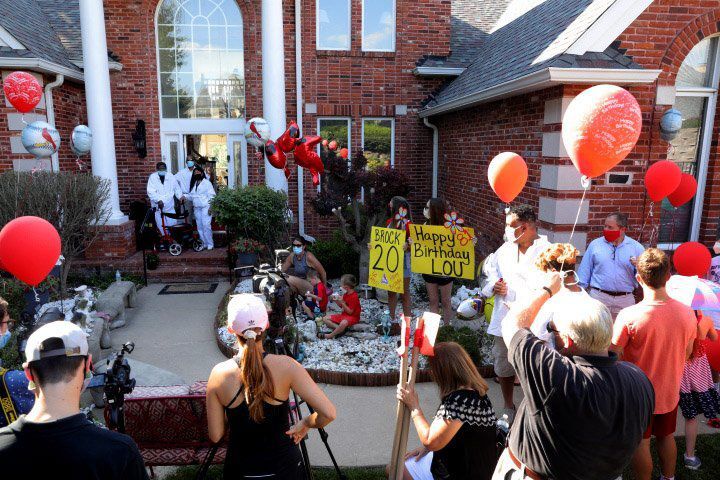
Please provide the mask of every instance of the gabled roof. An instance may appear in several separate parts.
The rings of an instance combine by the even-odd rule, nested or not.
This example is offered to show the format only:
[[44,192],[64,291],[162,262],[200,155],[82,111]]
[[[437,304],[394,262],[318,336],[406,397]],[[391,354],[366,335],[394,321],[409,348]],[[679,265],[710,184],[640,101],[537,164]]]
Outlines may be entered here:
[[[514,0],[508,3],[489,33],[481,38],[472,38],[474,58],[462,74],[444,86],[426,105],[420,116],[426,116],[467,107],[498,96],[483,96],[482,92],[512,93],[512,83],[516,82],[528,91],[533,85],[529,80],[535,76],[543,88],[563,76],[556,73],[560,69],[605,69],[610,71],[643,69],[611,43],[615,38],[597,40],[603,32],[612,30],[611,35],[617,36],[617,28],[624,29],[649,4],[651,0]],[[631,74],[641,83],[645,83],[645,75]],[[476,4],[495,4],[494,0],[479,0]],[[602,48],[579,48],[583,43]],[[585,40],[589,31],[593,34],[592,41]],[[509,85],[505,92],[498,90],[501,85]],[[657,74],[647,71],[647,79]]]
[[35,0],[46,14],[48,20],[72,62],[82,62],[82,45],[80,25],[79,0]]

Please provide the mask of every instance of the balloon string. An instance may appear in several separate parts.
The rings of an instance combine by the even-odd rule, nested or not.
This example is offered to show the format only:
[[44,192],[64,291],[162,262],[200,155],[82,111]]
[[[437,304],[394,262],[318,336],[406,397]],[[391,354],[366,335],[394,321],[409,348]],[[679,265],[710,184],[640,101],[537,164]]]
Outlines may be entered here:
[[671,219],[672,223],[671,227],[670,242],[671,246],[671,250],[674,250],[674,241],[675,221],[675,217],[677,209],[678,208],[674,207],[672,212]]
[[[583,187],[583,191],[578,207],[576,215],[571,231],[568,243],[571,243],[576,229],[576,227],[579,221],[579,217],[581,213],[583,203],[587,193],[591,185],[591,181],[588,177],[583,175],[581,179],[581,184]],[[564,257],[561,266],[560,270],[562,273],[564,265],[565,259]]]
[[654,201],[651,201],[649,208],[649,214],[651,230],[648,247],[652,247],[655,243],[656,246],[656,240],[658,236],[659,229],[659,225],[655,223],[654,214]]
[[37,291],[35,286],[33,286],[33,290],[35,298],[35,302],[39,303],[40,301],[40,297],[38,292]]

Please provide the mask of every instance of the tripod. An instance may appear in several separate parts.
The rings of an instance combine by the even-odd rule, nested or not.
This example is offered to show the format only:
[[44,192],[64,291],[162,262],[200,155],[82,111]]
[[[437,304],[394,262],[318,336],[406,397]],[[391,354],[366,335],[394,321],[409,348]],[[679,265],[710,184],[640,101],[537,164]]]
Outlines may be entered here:
[[[329,434],[323,428],[318,428],[319,435],[330,457],[339,480],[347,480],[347,476],[341,471],[332,451],[328,441]],[[301,452],[307,480],[312,480],[313,476],[306,444],[304,438],[300,443]],[[273,338],[274,353],[280,355],[288,355],[294,358],[297,354],[297,351],[290,355],[286,348],[282,337]],[[297,415],[298,420],[302,420],[302,415],[300,407],[305,402],[311,415],[315,412],[312,407],[303,400],[302,401],[293,390],[293,396],[295,404],[294,410]],[[294,343],[294,351],[298,348],[299,342],[297,337]],[[296,328],[296,336],[300,336],[299,335]]]

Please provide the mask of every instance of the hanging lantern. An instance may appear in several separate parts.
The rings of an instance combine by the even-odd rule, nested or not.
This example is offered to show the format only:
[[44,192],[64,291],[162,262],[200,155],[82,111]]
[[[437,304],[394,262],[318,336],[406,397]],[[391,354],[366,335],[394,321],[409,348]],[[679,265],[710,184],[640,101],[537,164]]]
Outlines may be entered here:
[[682,115],[680,111],[674,108],[671,108],[664,113],[660,122],[660,135],[662,139],[669,142],[675,138],[682,126]]

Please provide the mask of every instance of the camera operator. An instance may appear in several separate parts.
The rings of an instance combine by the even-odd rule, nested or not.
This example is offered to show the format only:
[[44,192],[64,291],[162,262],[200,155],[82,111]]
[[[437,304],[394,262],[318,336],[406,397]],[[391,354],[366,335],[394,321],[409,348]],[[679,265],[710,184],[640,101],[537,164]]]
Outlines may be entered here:
[[42,326],[29,337],[25,351],[27,362],[24,366],[26,375],[35,394],[35,403],[31,411],[0,431],[0,462],[4,478],[34,478],[113,479],[148,479],[147,473],[136,445],[128,436],[100,428],[89,421],[79,410],[80,395],[91,378],[91,358],[85,332],[71,322],[55,321]]
[[[298,443],[303,439],[310,428],[322,428],[336,417],[335,407],[298,362],[288,356],[267,354],[263,348],[262,338],[268,326],[268,313],[262,300],[251,294],[242,294],[232,298],[227,307],[229,331],[237,336],[240,347],[238,356],[216,365],[210,375],[207,390],[207,410],[209,439],[214,442],[220,441],[229,428],[229,443],[224,468],[224,478],[281,478],[287,480],[303,479],[305,472]],[[290,389],[300,396],[316,411],[291,427],[289,419],[290,408],[289,401]]]

